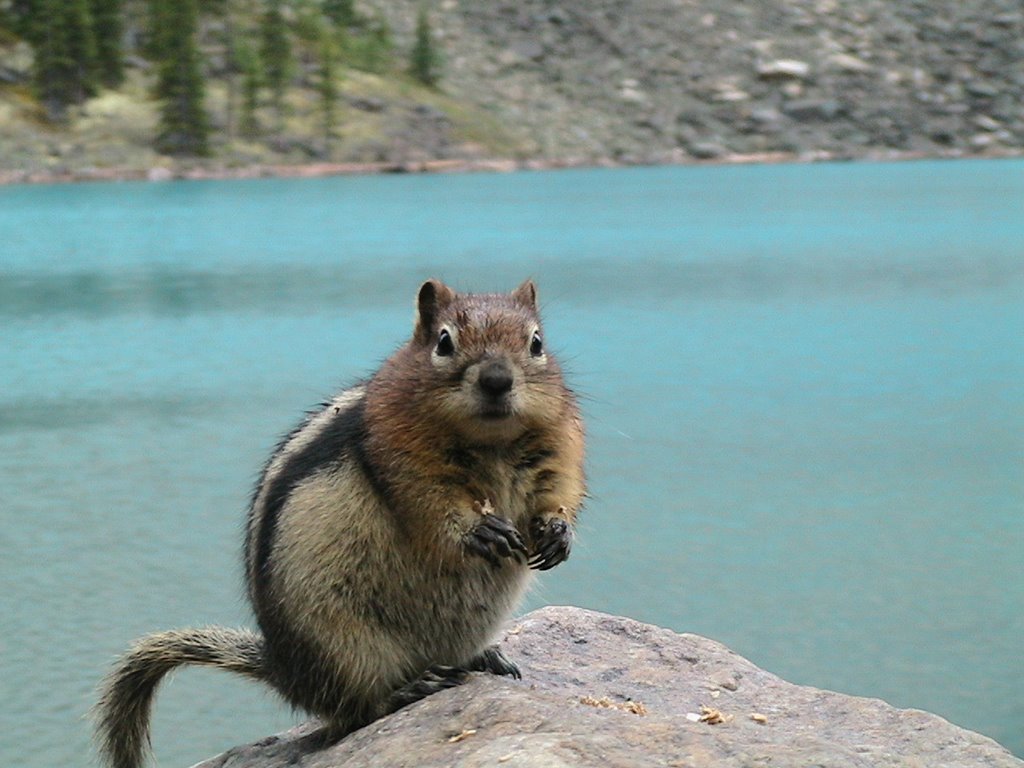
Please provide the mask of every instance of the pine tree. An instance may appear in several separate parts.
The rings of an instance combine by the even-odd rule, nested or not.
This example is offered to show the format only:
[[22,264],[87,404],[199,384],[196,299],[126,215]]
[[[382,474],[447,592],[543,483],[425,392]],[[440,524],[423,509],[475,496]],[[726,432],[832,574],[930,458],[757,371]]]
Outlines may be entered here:
[[236,111],[238,84],[238,76],[241,72],[239,53],[240,40],[235,22],[235,14],[229,0],[207,0],[200,8],[201,12],[205,10],[220,17],[222,21],[221,41],[224,51],[224,65],[221,73],[225,81],[226,88],[224,125],[227,135],[232,138],[236,132]]
[[337,79],[337,56],[336,43],[330,29],[324,24],[320,31],[320,38],[318,43],[319,65],[319,77],[318,88],[320,99],[325,155],[329,155],[332,141],[332,136],[336,123],[336,117],[338,96]]
[[355,8],[354,0],[324,0],[322,10],[325,16],[329,19],[337,26],[342,28],[346,28],[355,24],[357,20],[357,16]]
[[197,21],[197,0],[172,0],[167,7],[167,26],[160,38],[165,57],[159,64],[159,75],[156,93],[162,103],[159,134],[156,141],[157,149],[168,154],[185,155],[208,155],[209,121],[203,105],[204,83],[199,53],[195,40]]
[[252,139],[260,134],[260,128],[256,112],[258,108],[259,90],[261,86],[261,66],[257,53],[250,44],[241,41],[236,47],[236,58],[242,77],[242,102],[239,128],[241,135]]
[[412,76],[424,84],[431,87],[435,86],[439,80],[440,58],[433,37],[425,5],[421,5],[418,12],[415,34],[415,42],[411,53],[409,71]]
[[359,29],[350,31],[344,28],[339,28],[337,34],[342,56],[346,64],[356,69],[382,74],[391,68],[394,46],[390,27],[386,19],[376,13],[372,18],[359,20]]
[[151,61],[158,62],[163,61],[166,56],[167,48],[166,38],[171,24],[171,19],[175,9],[176,0],[147,0],[146,25],[143,52]]
[[279,0],[271,0],[261,23],[261,58],[264,69],[264,81],[269,88],[280,128],[284,113],[283,100],[291,69],[291,49],[285,20],[281,12]]
[[0,11],[4,24],[13,32],[31,41],[37,28],[37,21],[39,20],[40,0],[9,0],[6,6],[6,11]]
[[34,75],[38,96],[51,120],[63,120],[67,106],[80,103],[95,92],[97,80],[96,49],[88,0],[39,0],[31,35],[35,51]]
[[91,0],[91,10],[96,47],[97,68],[100,81],[108,87],[117,87],[124,80],[122,44],[123,26],[121,0]]

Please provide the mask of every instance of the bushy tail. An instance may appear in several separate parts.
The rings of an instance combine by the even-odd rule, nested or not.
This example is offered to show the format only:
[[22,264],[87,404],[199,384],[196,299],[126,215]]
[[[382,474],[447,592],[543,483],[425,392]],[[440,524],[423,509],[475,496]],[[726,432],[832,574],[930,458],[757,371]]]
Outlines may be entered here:
[[99,700],[94,710],[97,743],[104,763],[111,768],[140,768],[150,746],[148,729],[151,706],[158,685],[163,677],[178,666],[189,664],[212,666],[237,672],[259,680],[265,680],[265,646],[263,637],[253,631],[212,627],[210,628],[176,630],[144,636],[128,651],[102,683]]

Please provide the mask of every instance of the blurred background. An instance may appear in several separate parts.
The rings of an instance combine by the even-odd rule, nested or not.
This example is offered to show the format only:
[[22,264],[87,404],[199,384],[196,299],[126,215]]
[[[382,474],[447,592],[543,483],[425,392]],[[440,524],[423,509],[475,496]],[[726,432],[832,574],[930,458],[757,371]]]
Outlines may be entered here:
[[1021,71],[1024,13],[1018,0],[520,0],[0,0],[0,180],[333,172],[336,164],[389,169],[636,163],[791,158],[808,159],[909,156],[1016,155],[1024,148],[1024,81]]
[[[252,623],[242,590],[241,535],[247,501],[267,454],[307,409],[371,371],[410,334],[415,289],[431,275],[465,291],[509,290],[529,275],[538,281],[548,338],[585,406],[592,492],[571,561],[544,575],[523,609],[566,602],[713,637],[785,679],[935,712],[1024,754],[1024,568],[1024,173],[1020,67],[1024,17],[1015,3],[807,2],[457,3],[0,1],[0,177],[9,182],[117,179],[121,182],[0,186],[0,716],[2,761],[28,767],[91,764],[85,715],[103,670],[139,634],[180,625]],[[153,737],[160,765],[185,765],[289,726],[296,718],[263,689],[225,674],[188,669],[166,684],[156,708]],[[331,175],[351,170],[464,170],[488,168],[531,172]],[[327,174],[331,177],[130,182],[124,179]],[[53,54],[60,40],[86,40],[76,54]],[[862,162],[751,162],[847,158]]]

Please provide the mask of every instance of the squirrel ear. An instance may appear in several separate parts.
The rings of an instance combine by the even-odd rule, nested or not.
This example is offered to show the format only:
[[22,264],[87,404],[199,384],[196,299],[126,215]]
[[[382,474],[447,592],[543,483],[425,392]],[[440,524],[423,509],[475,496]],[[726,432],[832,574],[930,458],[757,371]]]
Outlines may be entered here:
[[420,287],[417,298],[417,315],[414,333],[415,338],[422,342],[429,342],[432,338],[439,313],[454,300],[455,292],[439,280],[431,279],[426,282]]
[[526,306],[535,312],[537,308],[537,291],[536,286],[532,279],[527,279],[512,293],[512,297],[518,302]]

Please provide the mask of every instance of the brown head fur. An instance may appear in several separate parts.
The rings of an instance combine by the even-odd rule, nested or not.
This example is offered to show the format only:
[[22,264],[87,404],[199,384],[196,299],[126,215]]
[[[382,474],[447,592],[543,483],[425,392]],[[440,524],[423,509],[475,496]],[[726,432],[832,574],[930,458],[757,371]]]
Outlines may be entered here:
[[[459,294],[438,280],[429,280],[419,290],[413,338],[385,363],[368,387],[367,414],[371,421],[384,420],[407,440],[420,434],[436,444],[439,435],[454,435],[467,444],[498,445],[512,441],[528,430],[549,429],[561,422],[571,404],[558,363],[543,345],[543,331],[537,308],[537,292],[533,282],[528,280],[510,294]],[[481,381],[495,370],[511,379],[507,393],[490,397]]]

